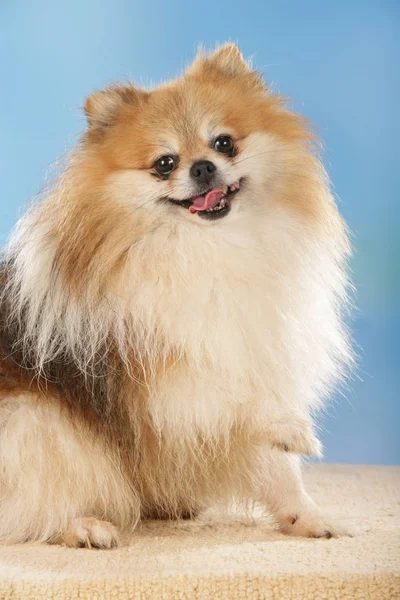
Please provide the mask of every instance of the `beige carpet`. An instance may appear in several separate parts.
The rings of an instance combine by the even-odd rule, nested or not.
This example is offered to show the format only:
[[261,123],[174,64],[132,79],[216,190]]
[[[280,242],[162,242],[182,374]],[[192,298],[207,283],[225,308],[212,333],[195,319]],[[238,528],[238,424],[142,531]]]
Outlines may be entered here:
[[33,545],[0,547],[0,598],[28,600],[132,600],[188,600],[197,599],[220,600],[295,600],[370,600],[400,599],[400,468],[316,465],[306,467],[307,484],[315,499],[326,506],[332,514],[343,514],[362,529],[356,538],[322,540],[290,538],[274,531],[268,519],[249,519],[234,515],[224,519],[215,512],[194,522],[169,523],[152,522],[142,525],[126,546],[116,550],[102,551]]

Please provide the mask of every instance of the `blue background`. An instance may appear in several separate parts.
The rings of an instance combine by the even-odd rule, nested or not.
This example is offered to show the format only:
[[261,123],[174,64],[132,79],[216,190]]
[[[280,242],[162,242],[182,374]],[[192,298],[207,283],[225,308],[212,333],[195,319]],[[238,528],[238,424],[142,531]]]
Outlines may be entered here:
[[74,142],[85,124],[80,108],[90,91],[126,76],[146,85],[174,76],[194,55],[199,42],[213,48],[216,42],[237,41],[246,57],[254,56],[254,64],[263,70],[267,81],[274,82],[275,89],[291,97],[294,108],[313,120],[326,146],[325,162],[341,201],[341,209],[354,234],[355,254],[352,264],[358,295],[358,309],[353,322],[354,337],[361,348],[358,375],[344,398],[339,395],[325,418],[323,438],[327,461],[400,464],[399,342],[400,326],[399,212],[397,206],[400,185],[398,108],[400,51],[398,42],[400,9],[399,1],[331,0],[265,1],[203,0],[136,1],[120,0],[71,0],[67,2],[2,0],[0,10],[0,67],[2,90],[0,97],[0,171],[2,191],[0,197],[0,244],[4,244],[21,207],[42,185],[47,167]]

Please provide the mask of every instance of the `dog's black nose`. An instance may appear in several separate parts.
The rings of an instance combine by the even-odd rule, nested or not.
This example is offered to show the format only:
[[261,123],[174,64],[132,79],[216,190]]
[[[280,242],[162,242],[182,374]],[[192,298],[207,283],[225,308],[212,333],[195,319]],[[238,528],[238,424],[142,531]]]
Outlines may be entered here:
[[216,170],[216,166],[210,161],[206,160],[195,161],[191,167],[190,172],[191,176],[197,181],[203,183],[209,184],[213,178]]

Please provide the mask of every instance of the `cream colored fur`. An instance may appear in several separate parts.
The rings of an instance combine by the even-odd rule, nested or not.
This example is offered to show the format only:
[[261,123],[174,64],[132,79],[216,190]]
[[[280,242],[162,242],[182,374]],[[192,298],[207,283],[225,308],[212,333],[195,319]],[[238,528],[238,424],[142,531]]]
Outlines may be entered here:
[[55,400],[47,404],[40,402],[33,396],[17,396],[7,402],[3,400],[0,409],[0,469],[1,473],[0,492],[0,538],[1,542],[14,543],[29,540],[52,540],[67,528],[73,519],[87,515],[114,520],[119,527],[133,527],[139,516],[139,502],[133,491],[126,483],[119,469],[100,438],[93,436],[89,429],[78,423],[72,423]]

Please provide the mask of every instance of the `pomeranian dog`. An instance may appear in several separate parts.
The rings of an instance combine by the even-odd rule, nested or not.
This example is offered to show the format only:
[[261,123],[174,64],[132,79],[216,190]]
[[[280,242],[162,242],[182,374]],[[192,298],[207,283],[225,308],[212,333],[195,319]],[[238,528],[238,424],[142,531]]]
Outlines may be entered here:
[[327,518],[306,492],[302,483],[300,455],[321,455],[321,446],[315,434],[315,415],[352,358],[342,314],[346,306],[348,238],[315,147],[317,143],[304,120],[287,109],[281,97],[274,95],[231,43],[210,54],[200,53],[183,77],[148,92],[128,84],[112,86],[89,97],[85,105],[88,127],[57,180],[19,221],[2,256],[0,275],[0,463],[1,469],[0,542],[13,543],[34,540],[98,548],[117,546],[121,531],[132,531],[141,518],[191,518],[216,501],[260,502],[274,516],[282,532],[299,536],[330,537],[348,533],[345,527]]

